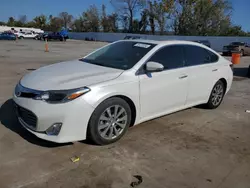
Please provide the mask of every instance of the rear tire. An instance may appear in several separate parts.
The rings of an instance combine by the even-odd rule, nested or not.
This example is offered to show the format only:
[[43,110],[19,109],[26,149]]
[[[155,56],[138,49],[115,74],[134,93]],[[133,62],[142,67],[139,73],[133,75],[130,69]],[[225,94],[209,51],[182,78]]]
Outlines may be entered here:
[[130,107],[126,101],[120,98],[116,97],[112,98],[110,98],[102,102],[94,111],[90,119],[88,126],[87,135],[88,139],[89,139],[98,145],[105,145],[113,143],[119,140],[126,132],[131,122],[131,111]]
[[217,81],[212,90],[207,104],[206,103],[207,108],[211,109],[215,109],[216,108],[220,105],[223,100],[225,92],[226,92],[226,88],[224,87],[226,87],[222,81],[220,80],[218,81]]

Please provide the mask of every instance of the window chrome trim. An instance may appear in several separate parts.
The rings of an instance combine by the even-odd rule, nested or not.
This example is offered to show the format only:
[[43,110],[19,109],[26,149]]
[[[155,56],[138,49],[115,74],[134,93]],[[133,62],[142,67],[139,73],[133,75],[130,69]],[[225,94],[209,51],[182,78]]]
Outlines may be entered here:
[[[183,53],[184,57],[183,64],[184,62],[183,67],[176,68],[170,69],[166,69],[160,72],[162,72],[170,70],[178,69],[183,68],[196,66],[205,65],[213,64],[219,62],[220,58],[220,56],[219,56],[211,50],[207,48],[204,48],[204,47],[193,44],[169,44],[171,45],[166,45],[161,47],[150,56],[141,66],[136,72],[135,75],[138,76],[143,74],[147,74],[146,73],[144,69],[145,64],[147,63],[152,56],[160,50],[166,47],[177,46],[182,46],[183,48]],[[200,64],[198,65],[187,65],[186,59],[185,48],[187,46],[193,46],[201,48],[204,50],[206,50],[212,53],[217,56],[218,60],[213,62]]]

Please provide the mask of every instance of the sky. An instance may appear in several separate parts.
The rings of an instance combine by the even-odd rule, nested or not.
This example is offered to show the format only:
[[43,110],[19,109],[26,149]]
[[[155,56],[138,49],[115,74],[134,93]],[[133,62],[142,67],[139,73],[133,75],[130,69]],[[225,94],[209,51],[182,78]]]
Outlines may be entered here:
[[[18,19],[20,15],[27,15],[28,20],[32,20],[35,16],[43,14],[48,16],[52,14],[53,16],[57,16],[61,12],[65,11],[71,14],[75,17],[77,17],[91,5],[94,4],[100,9],[102,4],[105,4],[107,8],[107,12],[114,11],[110,4],[110,0],[70,0],[72,1],[66,0],[14,0],[8,1],[4,0],[0,0],[1,1],[0,6],[0,21],[7,21],[10,16],[12,16],[16,19]],[[233,24],[242,26],[242,29],[246,31],[250,31],[250,0],[231,0],[233,8],[233,13],[232,18]]]

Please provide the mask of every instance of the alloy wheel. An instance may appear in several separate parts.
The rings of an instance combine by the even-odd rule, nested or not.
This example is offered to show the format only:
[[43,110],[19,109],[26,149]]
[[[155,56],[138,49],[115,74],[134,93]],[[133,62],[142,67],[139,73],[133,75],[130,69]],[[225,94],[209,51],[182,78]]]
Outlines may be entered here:
[[101,115],[98,122],[98,131],[101,137],[105,139],[110,140],[117,138],[124,130],[127,124],[128,118],[127,112],[126,111],[122,106],[118,105],[114,105],[114,106],[109,107],[106,109],[104,111]]
[[218,106],[221,102],[223,98],[224,92],[223,86],[220,84],[219,84],[215,86],[212,92],[212,103],[214,106]]

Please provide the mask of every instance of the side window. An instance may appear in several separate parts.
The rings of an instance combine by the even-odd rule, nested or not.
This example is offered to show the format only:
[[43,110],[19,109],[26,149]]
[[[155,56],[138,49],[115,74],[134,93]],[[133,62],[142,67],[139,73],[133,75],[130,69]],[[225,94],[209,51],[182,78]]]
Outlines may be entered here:
[[159,50],[151,57],[149,61],[152,61],[160,63],[164,66],[164,69],[171,69],[180,68],[184,66],[184,55],[183,48],[181,45],[178,45],[174,46],[170,46],[163,48]]
[[210,61],[206,63],[213,63],[218,61],[219,57],[215,54],[212,52],[208,50],[204,49],[209,57]]
[[213,63],[218,61],[218,56],[212,52],[204,48],[198,46],[190,45],[186,45],[185,48],[185,58],[186,66],[192,66],[206,64]]

